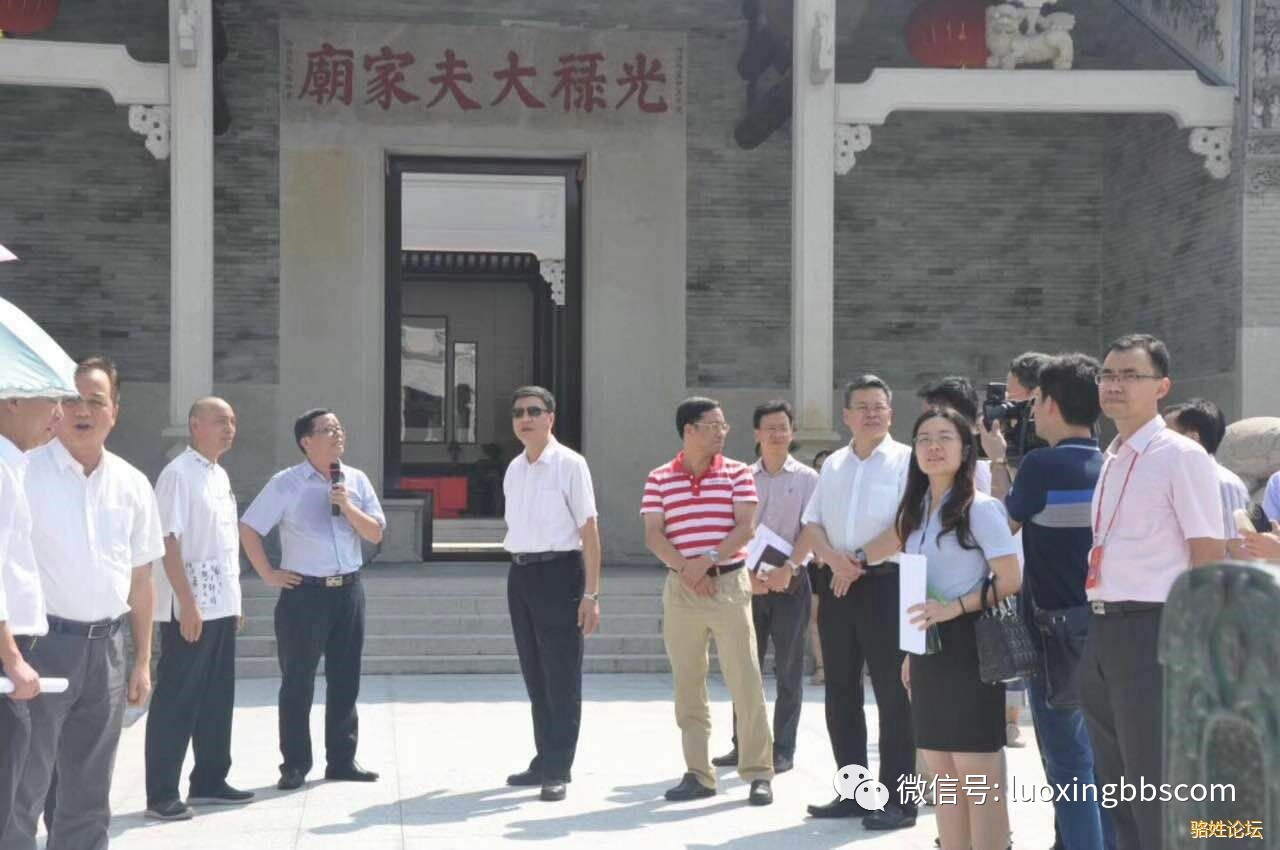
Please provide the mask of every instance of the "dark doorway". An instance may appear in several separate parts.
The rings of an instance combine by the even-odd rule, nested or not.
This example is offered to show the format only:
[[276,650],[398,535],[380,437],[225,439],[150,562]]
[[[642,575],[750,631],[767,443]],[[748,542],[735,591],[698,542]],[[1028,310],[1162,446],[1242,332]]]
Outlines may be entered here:
[[[451,555],[495,549],[502,512],[502,477],[507,464],[521,448],[509,425],[510,392],[520,384],[533,383],[549,387],[558,399],[557,437],[567,445],[581,447],[581,167],[578,161],[485,160],[410,157],[389,158],[386,191],[387,242],[384,470],[384,490],[390,494],[433,493],[436,541],[443,541]],[[557,206],[554,228],[563,217],[563,255],[549,272],[546,259],[528,251],[507,251],[510,240],[497,232],[489,245],[483,232],[460,235],[444,221],[453,215],[481,220],[492,197],[478,195],[474,210],[432,210],[427,218],[445,225],[409,227],[412,245],[404,245],[405,216],[421,210],[424,197],[419,191],[406,214],[405,180],[423,182],[415,175],[439,175],[441,180],[496,179],[547,179]],[[465,189],[441,197],[464,208],[468,206]],[[447,533],[450,526],[465,530],[461,537]]]

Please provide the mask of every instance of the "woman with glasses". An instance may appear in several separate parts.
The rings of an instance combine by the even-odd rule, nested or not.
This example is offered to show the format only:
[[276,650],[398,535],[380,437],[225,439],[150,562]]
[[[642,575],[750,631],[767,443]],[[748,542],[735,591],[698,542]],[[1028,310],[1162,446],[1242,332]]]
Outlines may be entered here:
[[[997,599],[1017,593],[1021,581],[1014,540],[1001,502],[976,490],[974,480],[977,450],[971,422],[951,408],[930,408],[913,425],[913,453],[895,526],[865,548],[869,559],[886,558],[899,551],[927,557],[928,600],[909,609],[912,623],[922,629],[935,626],[940,645],[933,654],[906,656],[901,675],[911,697],[915,743],[939,781],[937,819],[942,850],[1000,850],[1007,846],[1009,831],[1007,796],[993,786],[1002,782],[1002,749],[1006,744],[1004,685],[987,685],[979,679],[975,623],[981,610],[981,594],[987,578],[992,575]],[[974,777],[982,777],[983,790],[975,787]],[[956,791],[954,802],[943,789]]]

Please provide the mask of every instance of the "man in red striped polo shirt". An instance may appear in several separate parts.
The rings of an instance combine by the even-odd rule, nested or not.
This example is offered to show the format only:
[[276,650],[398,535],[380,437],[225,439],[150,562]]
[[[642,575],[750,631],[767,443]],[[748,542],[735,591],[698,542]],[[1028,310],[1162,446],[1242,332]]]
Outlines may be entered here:
[[710,709],[706,685],[709,639],[714,636],[722,672],[737,711],[738,773],[750,785],[749,802],[755,806],[772,803],[772,745],[752,618],[750,581],[745,569],[745,546],[753,535],[757,495],[751,468],[721,455],[729,428],[718,401],[697,397],[684,400],[677,409],[676,424],[684,444],[680,455],[649,473],[641,506],[647,547],[669,570],[664,590],[664,639],[675,682],[675,707],[687,770],[679,784],[665,792],[668,800],[691,800],[715,795],[717,782],[709,757]]

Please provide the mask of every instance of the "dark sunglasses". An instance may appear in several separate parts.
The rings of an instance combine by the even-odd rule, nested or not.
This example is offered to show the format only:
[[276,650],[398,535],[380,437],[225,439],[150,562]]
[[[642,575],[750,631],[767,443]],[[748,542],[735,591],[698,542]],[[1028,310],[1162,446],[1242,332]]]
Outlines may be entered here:
[[547,412],[546,408],[538,406],[530,406],[526,407],[513,407],[512,412],[512,418],[517,420],[523,418],[526,414],[535,419],[540,417]]

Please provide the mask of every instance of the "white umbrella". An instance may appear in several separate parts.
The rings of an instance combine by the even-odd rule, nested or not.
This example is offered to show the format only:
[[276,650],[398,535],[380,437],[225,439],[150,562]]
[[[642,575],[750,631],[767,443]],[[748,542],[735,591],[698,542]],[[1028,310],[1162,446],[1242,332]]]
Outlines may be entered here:
[[74,377],[75,364],[63,350],[39,325],[16,306],[0,297],[0,398],[78,398]]

